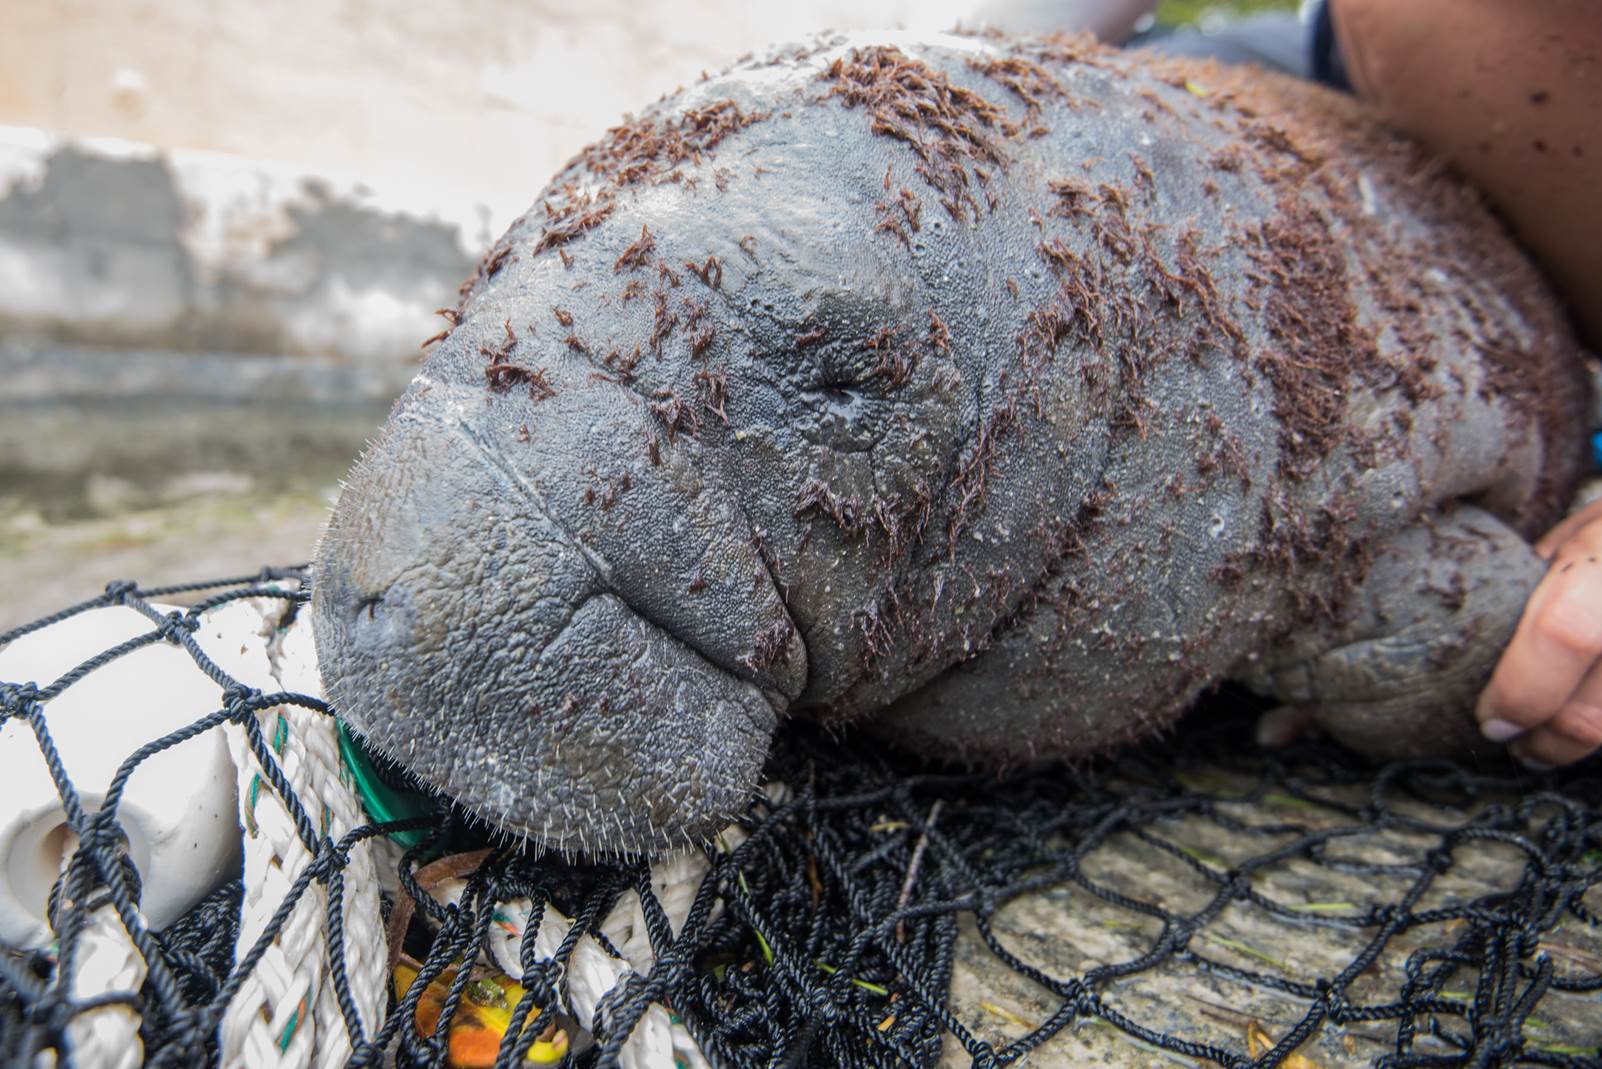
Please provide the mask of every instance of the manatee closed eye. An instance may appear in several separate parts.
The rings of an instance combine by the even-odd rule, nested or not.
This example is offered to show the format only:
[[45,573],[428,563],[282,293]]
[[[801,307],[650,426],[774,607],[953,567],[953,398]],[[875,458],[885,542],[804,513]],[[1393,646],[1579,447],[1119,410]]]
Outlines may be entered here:
[[1575,341],[1537,275],[1475,198],[1349,101],[1280,79],[1107,52],[1081,40],[882,36],[790,47],[679,92],[585,148],[484,259],[438,345],[349,479],[319,550],[313,613],[324,678],[341,712],[368,741],[497,826],[579,852],[649,851],[707,836],[744,807],[783,717],[862,722],[894,745],[994,766],[1096,754],[1164,729],[1207,687],[1234,678],[1308,712],[1338,738],[1375,754],[1456,752],[1478,739],[1468,708],[1542,569],[1523,539],[1556,517],[1580,473],[1585,390]]

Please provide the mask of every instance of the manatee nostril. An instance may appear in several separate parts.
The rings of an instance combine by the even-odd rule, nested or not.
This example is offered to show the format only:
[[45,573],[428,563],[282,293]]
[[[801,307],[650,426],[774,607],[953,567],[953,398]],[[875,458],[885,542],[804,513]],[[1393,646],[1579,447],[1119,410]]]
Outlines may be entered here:
[[354,616],[359,621],[364,615],[369,621],[377,618],[378,611],[384,600],[382,593],[362,597],[356,604],[354,610]]

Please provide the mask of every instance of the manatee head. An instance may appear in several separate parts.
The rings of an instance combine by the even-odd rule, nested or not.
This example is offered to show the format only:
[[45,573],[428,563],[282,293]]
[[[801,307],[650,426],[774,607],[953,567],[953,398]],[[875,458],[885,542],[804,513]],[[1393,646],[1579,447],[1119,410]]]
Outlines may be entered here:
[[[347,482],[318,554],[313,614],[324,679],[341,712],[369,742],[497,826],[578,852],[647,851],[708,835],[741,810],[758,780],[775,724],[792,712],[851,717],[911,691],[967,654],[1020,599],[1050,546],[1025,516],[1071,516],[1081,488],[1073,477],[1039,478],[1042,465],[1090,467],[1060,450],[1010,461],[995,446],[1002,428],[1072,410],[1005,402],[1024,308],[991,266],[1008,249],[1034,247],[1028,208],[1002,186],[1006,117],[961,83],[984,44],[963,39],[911,56],[895,47],[798,49],[706,81],[613,130],[573,161],[486,257],[442,339]],[[951,142],[926,160],[878,127],[882,95],[918,91],[939,100],[923,135]]]

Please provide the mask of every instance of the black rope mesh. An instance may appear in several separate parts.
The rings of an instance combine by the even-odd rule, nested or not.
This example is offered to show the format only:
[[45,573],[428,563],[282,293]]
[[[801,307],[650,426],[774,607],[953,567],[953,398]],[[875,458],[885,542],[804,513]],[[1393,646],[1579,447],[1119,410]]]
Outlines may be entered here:
[[[1543,777],[1426,761],[1375,767],[1317,741],[1272,754],[1251,747],[1244,700],[1221,696],[1175,738],[1096,769],[1051,768],[1005,778],[929,769],[799,724],[781,733],[767,774],[789,788],[782,804],[759,796],[741,822],[749,836],[733,850],[708,846],[711,867],[676,938],[641,862],[584,865],[480,837],[442,800],[422,819],[361,828],[333,842],[290,796],[284,798],[314,856],[260,944],[235,961],[241,886],[236,879],[161,933],[137,923],[138,873],[127,857],[117,819],[118,786],[151,753],[229,721],[245,725],[268,790],[289,790],[253,712],[287,702],[333,713],[316,698],[251,691],[218,669],[194,638],[201,612],[241,597],[306,601],[302,570],[269,568],[254,576],[158,588],[113,582],[102,596],[0,636],[0,644],[89,608],[125,604],[149,616],[151,628],[53,681],[0,680],[0,723],[35,735],[80,845],[52,896],[57,943],[46,951],[0,947],[0,1065],[33,1066],[45,1050],[72,1064],[64,1029],[74,1015],[101,1003],[68,998],[65,982],[85,918],[105,901],[114,905],[150,968],[138,998],[147,1065],[215,1063],[222,1011],[299,896],[316,880],[338,892],[352,844],[404,828],[429,832],[401,861],[397,883],[416,903],[406,942],[428,980],[477,955],[499,902],[526,896],[535,906],[522,946],[524,999],[513,1021],[537,1007],[561,1007],[567,958],[625,891],[639,893],[657,963],[602,1000],[593,1048],[570,1050],[564,1064],[610,1065],[652,1002],[670,1007],[716,1066],[1015,1064],[1063,1032],[1094,1028],[1141,1049],[1131,1064],[1283,1065],[1309,1037],[1340,1029],[1353,1063],[1392,1066],[1602,1066],[1602,782],[1596,761]],[[220,690],[218,711],[127,758],[102,809],[85,811],[50,740],[49,700],[123,653],[160,641],[184,647]],[[375,1035],[353,1036],[354,1064],[444,1065],[445,1045],[411,1028],[420,982]],[[458,906],[440,906],[414,877],[430,855],[488,846]],[[547,904],[576,919],[554,960],[537,960],[532,935]],[[335,910],[331,970],[346,1021],[357,1020],[344,967],[342,920]],[[1355,891],[1339,902],[1297,901],[1285,891],[1318,877]],[[1279,1015],[1270,1034],[1244,1010],[1249,997],[1271,996]],[[1500,850],[1506,879],[1480,883],[1470,860]],[[496,1064],[518,1064],[534,1033],[513,1027]],[[1236,935],[1241,917],[1288,934],[1269,946]],[[159,613],[151,599],[216,591],[185,612]],[[1095,939],[1059,935],[1035,922],[1043,915],[1077,923]],[[447,1027],[460,1004],[469,972],[458,971],[443,1013]],[[1004,992],[1028,991],[1035,1017],[1007,1007]],[[1141,987],[1165,975],[1179,987]]]

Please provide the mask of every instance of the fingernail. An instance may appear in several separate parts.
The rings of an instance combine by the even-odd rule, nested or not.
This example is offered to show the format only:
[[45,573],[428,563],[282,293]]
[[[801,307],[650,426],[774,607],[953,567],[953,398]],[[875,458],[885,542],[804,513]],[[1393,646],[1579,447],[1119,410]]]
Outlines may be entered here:
[[1525,767],[1533,772],[1543,773],[1552,771],[1556,766],[1533,758],[1517,754],[1515,754],[1516,759]]
[[1493,718],[1483,722],[1480,727],[1483,736],[1490,741],[1497,743],[1504,743],[1516,738],[1524,733],[1524,729],[1517,724],[1498,718]]

